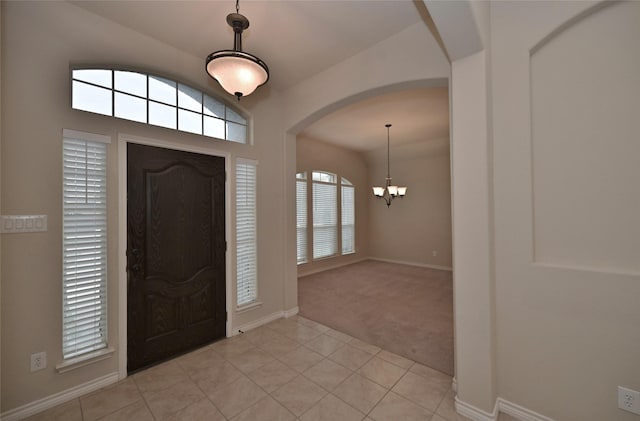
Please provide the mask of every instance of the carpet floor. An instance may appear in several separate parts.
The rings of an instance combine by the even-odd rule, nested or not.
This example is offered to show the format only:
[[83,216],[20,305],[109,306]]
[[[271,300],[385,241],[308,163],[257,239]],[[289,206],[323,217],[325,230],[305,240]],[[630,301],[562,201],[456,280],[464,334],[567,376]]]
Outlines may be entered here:
[[300,315],[346,333],[352,336],[450,375],[453,375],[453,303],[452,272],[369,260],[298,278],[299,311]]

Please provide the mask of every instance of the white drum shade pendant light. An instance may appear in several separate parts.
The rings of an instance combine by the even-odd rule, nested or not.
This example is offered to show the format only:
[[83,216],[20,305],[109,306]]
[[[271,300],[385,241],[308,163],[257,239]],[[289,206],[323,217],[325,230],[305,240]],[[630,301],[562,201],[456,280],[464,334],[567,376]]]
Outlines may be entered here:
[[234,45],[233,50],[222,50],[211,53],[206,60],[206,72],[221,85],[224,90],[238,98],[249,95],[258,87],[266,83],[269,78],[269,71],[265,62],[253,55],[242,51],[242,32],[249,27],[249,20],[239,13],[239,0],[236,0],[236,13],[229,14],[226,19],[228,24],[234,29]]

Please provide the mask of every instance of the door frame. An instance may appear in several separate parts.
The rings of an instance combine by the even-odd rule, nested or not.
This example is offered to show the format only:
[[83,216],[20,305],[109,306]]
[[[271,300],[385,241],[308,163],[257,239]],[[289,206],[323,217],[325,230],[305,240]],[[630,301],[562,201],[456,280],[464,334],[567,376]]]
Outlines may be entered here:
[[[182,143],[119,133],[118,138],[118,250],[117,254],[118,276],[118,374],[119,381],[127,377],[127,292],[126,254],[127,244],[127,144],[131,143],[220,157],[224,158],[225,162],[225,205],[225,236],[228,245],[231,237],[229,218],[231,208],[230,204],[229,171],[230,153],[213,148],[208,148]],[[230,306],[232,302],[230,268],[232,264],[228,246],[225,258],[226,265],[225,274],[225,302],[227,317],[225,328],[225,336],[229,337],[231,329],[233,312]]]

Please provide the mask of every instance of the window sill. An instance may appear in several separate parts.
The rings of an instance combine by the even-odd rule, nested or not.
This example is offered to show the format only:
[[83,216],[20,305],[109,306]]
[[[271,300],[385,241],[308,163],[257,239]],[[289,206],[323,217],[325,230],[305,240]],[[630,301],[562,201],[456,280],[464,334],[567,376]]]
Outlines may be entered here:
[[258,308],[262,306],[263,302],[256,301],[236,308],[236,312],[237,314],[247,312]]
[[93,363],[109,358],[115,353],[115,348],[105,348],[72,358],[65,360],[57,365],[56,366],[57,372],[61,374]]

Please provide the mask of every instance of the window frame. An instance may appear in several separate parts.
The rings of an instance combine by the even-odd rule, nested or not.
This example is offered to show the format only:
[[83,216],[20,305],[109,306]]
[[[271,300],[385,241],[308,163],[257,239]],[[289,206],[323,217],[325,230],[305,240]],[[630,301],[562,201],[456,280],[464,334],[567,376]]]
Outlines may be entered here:
[[[337,173],[333,173],[326,170],[311,170],[307,171],[301,171],[296,173],[296,229],[297,235],[296,248],[298,258],[300,254],[298,215],[300,208],[297,196],[298,194],[298,184],[304,182],[306,186],[306,191],[307,195],[306,200],[306,251],[307,257],[305,261],[301,261],[297,259],[297,265],[299,265],[356,253],[356,187],[351,181]],[[315,229],[316,225],[314,215],[314,183],[324,185],[330,185],[335,186],[336,239],[335,252],[332,254],[324,256],[317,256],[315,248]],[[348,251],[343,251],[343,241],[345,224],[343,222],[343,194],[344,188],[351,188],[353,191],[353,207],[352,250]]]
[[[70,100],[72,109],[143,124],[197,135],[209,138],[249,145],[251,144],[251,119],[248,113],[237,106],[216,95],[214,95],[199,87],[190,83],[186,83],[177,78],[156,73],[151,73],[145,70],[122,67],[106,67],[97,65],[93,66],[71,66],[69,72]],[[111,100],[110,114],[74,107],[74,82],[101,89],[109,92]],[[130,98],[145,101],[145,121],[123,117],[116,115],[116,95],[124,95]],[[146,77],[145,96],[116,88],[116,72],[127,72],[141,75]],[[150,78],[161,79],[174,83],[176,91],[175,105],[150,96]],[[175,127],[150,122],[150,111],[151,105],[174,108],[175,116]],[[111,72],[110,87],[75,78],[74,71],[95,70]],[[179,99],[180,93],[180,85],[200,94],[200,112],[180,105]],[[199,132],[180,129],[180,112],[185,113],[197,114],[200,119],[200,125]],[[205,134],[206,120],[208,118],[222,122],[224,133],[223,137]],[[224,118],[205,112],[206,96],[224,106]],[[234,139],[229,136],[230,127],[244,126],[244,141]],[[244,124],[238,121],[237,116],[244,120]]]
[[[309,262],[309,237],[308,232],[309,226],[308,207],[308,200],[309,196],[308,191],[308,181],[307,172],[296,173],[296,239],[297,265],[303,264]],[[300,197],[302,189],[299,189],[302,185],[304,192],[304,197]]]

